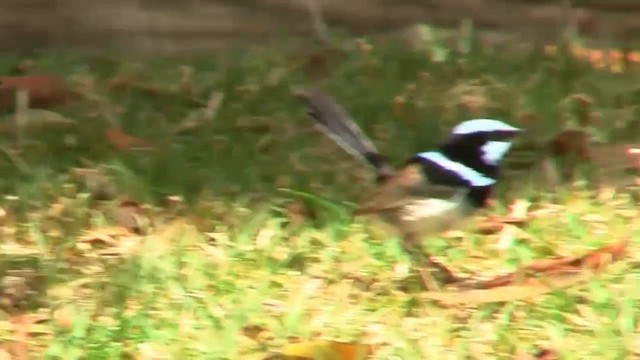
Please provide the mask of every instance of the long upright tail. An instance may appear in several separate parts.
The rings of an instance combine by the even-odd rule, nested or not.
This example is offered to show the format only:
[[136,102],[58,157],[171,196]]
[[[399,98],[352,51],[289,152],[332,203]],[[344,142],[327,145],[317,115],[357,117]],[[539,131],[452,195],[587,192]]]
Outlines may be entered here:
[[342,148],[353,156],[364,161],[376,169],[378,180],[384,179],[393,173],[393,169],[385,157],[379,153],[377,149],[370,139],[366,136],[346,111],[327,94],[318,89],[307,89],[295,91],[294,95],[303,100],[307,107],[307,115],[315,121],[316,125],[322,132],[333,140]]

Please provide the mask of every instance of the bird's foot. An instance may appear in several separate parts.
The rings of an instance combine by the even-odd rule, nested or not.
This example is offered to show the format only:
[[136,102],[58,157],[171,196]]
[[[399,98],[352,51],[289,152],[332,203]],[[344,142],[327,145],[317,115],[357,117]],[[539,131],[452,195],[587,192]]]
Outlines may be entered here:
[[438,290],[444,285],[448,285],[462,281],[464,279],[457,276],[448,268],[444,265],[432,259],[431,257],[427,256],[426,261],[422,261],[417,267],[418,272],[422,281],[425,290],[430,291]]

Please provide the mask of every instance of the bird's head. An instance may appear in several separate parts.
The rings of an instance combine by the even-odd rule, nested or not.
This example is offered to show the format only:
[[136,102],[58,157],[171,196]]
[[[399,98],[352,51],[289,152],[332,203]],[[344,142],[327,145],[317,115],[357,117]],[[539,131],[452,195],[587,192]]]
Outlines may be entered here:
[[454,127],[449,135],[436,150],[417,154],[409,163],[417,162],[422,164],[428,179],[433,183],[452,186],[462,186],[469,189],[469,196],[476,205],[481,207],[485,205],[491,191],[499,176],[499,163],[504,158],[511,146],[513,138],[520,134],[522,130],[498,120],[486,119],[475,119],[463,122]]
[[523,130],[512,126],[501,121],[492,119],[473,119],[461,123],[454,127],[447,138],[440,145],[439,150],[443,155],[452,160],[458,162],[467,166],[474,170],[491,178],[497,179],[499,175],[499,164],[511,147],[513,138],[521,134]]

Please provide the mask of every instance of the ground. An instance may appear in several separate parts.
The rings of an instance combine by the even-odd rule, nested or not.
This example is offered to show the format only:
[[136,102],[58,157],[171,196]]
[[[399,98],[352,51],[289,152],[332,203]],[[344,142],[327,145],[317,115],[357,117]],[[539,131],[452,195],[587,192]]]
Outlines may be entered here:
[[[337,58],[291,56],[276,42],[231,54],[137,59],[123,55],[87,56],[65,52],[34,53],[35,73],[55,74],[65,79],[75,95],[50,113],[31,113],[19,139],[9,126],[2,127],[4,157],[0,165],[3,292],[2,349],[17,358],[153,358],[259,359],[291,342],[326,339],[372,345],[376,359],[508,359],[547,348],[567,359],[629,359],[640,354],[637,253],[639,224],[632,187],[621,186],[614,158],[607,159],[611,169],[597,186],[577,179],[573,183],[547,182],[537,170],[548,140],[567,126],[585,126],[601,143],[624,144],[638,137],[637,63],[621,70],[580,62],[558,51],[555,56],[534,52],[503,56],[478,49],[459,55],[440,47],[416,53],[389,46],[370,46],[363,40],[358,47]],[[517,144],[491,208],[459,231],[427,238],[423,246],[462,275],[483,279],[510,272],[534,261],[561,256],[583,256],[603,246],[628,242],[626,255],[592,275],[576,268],[582,279],[556,289],[542,290],[526,282],[515,291],[534,293],[525,299],[491,290],[477,300],[456,288],[424,293],[393,233],[372,219],[351,219],[353,204],[370,183],[371,174],[312,127],[301,104],[291,95],[292,88],[309,85],[312,76],[351,112],[383,152],[398,164],[410,153],[428,149],[456,123],[470,117],[495,117],[527,129],[529,133]],[[507,206],[525,202],[532,202],[518,223],[505,225],[496,219],[515,212]],[[25,58],[3,54],[1,67],[6,74]],[[467,303],[450,304],[468,296]]]

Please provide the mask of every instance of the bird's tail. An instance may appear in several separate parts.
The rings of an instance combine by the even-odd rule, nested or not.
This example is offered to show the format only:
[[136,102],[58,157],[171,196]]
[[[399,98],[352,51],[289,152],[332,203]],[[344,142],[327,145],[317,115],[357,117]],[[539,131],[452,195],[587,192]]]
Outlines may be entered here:
[[321,90],[317,89],[307,89],[295,91],[296,96],[304,101],[307,107],[307,114],[321,131],[337,143],[342,148],[353,156],[364,161],[375,168],[377,171],[379,181],[391,175],[393,171],[386,157],[380,154],[375,146],[372,142],[362,131],[346,111],[330,96]]

